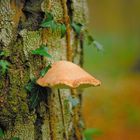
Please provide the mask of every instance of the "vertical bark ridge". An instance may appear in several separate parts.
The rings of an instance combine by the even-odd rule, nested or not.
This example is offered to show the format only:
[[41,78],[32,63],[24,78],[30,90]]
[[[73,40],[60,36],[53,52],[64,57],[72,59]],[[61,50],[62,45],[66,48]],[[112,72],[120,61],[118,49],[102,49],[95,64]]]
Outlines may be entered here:
[[70,26],[70,19],[68,13],[68,9],[67,5],[66,0],[62,0],[62,3],[64,11],[64,20],[66,27],[66,45],[67,55],[67,59],[68,61],[72,61],[72,55],[71,42],[70,44],[71,40],[71,38],[70,31],[71,33]]
[[61,94],[59,89],[58,88],[58,93],[60,105],[61,112],[63,125],[64,131],[64,138],[67,140],[68,140],[68,136],[66,128],[65,118],[64,113],[64,107],[62,106],[64,106],[62,102],[62,99]]

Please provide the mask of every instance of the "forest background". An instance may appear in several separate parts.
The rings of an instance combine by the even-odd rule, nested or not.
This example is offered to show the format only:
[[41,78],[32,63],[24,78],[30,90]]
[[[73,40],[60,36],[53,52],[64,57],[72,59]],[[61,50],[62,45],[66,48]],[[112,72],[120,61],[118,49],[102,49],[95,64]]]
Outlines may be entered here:
[[94,38],[104,46],[104,52],[98,51],[93,47],[89,48],[85,46],[85,61],[84,66],[86,70],[93,74],[97,76],[97,78],[102,80],[102,86],[97,88],[92,88],[86,89],[86,94],[84,94],[83,111],[85,121],[88,128],[96,128],[103,133],[99,136],[95,136],[96,140],[133,140],[140,140],[140,101],[139,103],[140,95],[140,86],[139,88],[140,80],[140,20],[140,0],[134,0],[132,1],[128,0],[88,0],[89,14],[89,30],[92,31]]

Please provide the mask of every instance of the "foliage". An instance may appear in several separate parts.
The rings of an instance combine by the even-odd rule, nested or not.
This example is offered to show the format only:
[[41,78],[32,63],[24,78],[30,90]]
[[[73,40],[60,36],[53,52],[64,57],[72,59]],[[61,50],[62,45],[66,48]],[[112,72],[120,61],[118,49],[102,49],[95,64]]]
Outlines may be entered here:
[[89,46],[93,46],[97,48],[97,50],[102,51],[103,51],[103,46],[93,38],[93,36],[88,34],[87,37],[87,45]]
[[40,76],[42,76],[43,77],[48,71],[51,67],[51,64],[47,64],[49,65],[47,66],[42,70],[41,69]]
[[25,90],[26,89],[28,93],[30,93],[29,101],[29,105],[31,109],[35,108],[37,105],[39,101],[38,92],[38,90],[36,88],[37,84],[36,86],[36,79],[32,79],[34,80],[29,81],[27,85],[25,86]]
[[0,62],[0,74],[3,75],[7,72],[9,65],[8,61],[3,59],[2,58],[8,56],[6,52],[1,50],[0,51],[0,60],[1,58]]
[[89,128],[85,130],[84,130],[83,134],[84,136],[84,140],[94,140],[93,137],[94,136],[100,136],[102,134],[101,130],[100,130],[96,128]]
[[[42,87],[37,84],[36,83],[36,78],[32,78],[34,79],[31,79],[25,87],[25,88],[29,94],[29,105],[31,109],[37,108],[36,107],[38,104],[39,106],[39,103],[47,98],[47,93],[46,95],[47,91],[46,88]],[[47,64],[49,65],[47,66],[40,72],[40,76],[41,76],[43,77],[48,71],[51,67],[51,64]]]
[[3,138],[4,137],[4,133],[1,127],[0,130],[0,138]]
[[94,40],[93,36],[88,34],[87,37],[87,42],[88,46],[89,46],[93,44]]
[[4,56],[5,54],[5,52],[1,50],[0,51],[0,56]]
[[[31,79],[25,87],[25,88],[29,94],[29,105],[30,109],[32,109],[36,108],[39,104],[39,103],[45,99],[47,98],[44,96],[47,96],[46,92],[47,92],[46,88],[42,87],[37,84],[36,83],[36,78],[32,78],[34,79]],[[46,57],[50,57],[52,56],[48,53],[48,49],[46,45],[42,44],[39,49],[38,47],[36,50],[32,50],[32,54],[37,55],[43,56]],[[51,64],[47,64],[49,65],[47,66],[43,69],[41,70],[40,75],[41,76],[43,77],[51,67]],[[48,18],[48,20],[52,20],[53,19],[51,15],[49,13]]]
[[93,43],[95,47],[96,47],[98,51],[103,51],[103,47],[102,44],[101,44],[95,40],[94,39]]
[[4,75],[8,69],[9,65],[8,61],[4,60],[0,60],[0,71],[2,75]]
[[[4,138],[5,135],[1,127],[0,129],[0,138]],[[20,140],[20,138],[16,137],[12,137],[11,140]]]
[[60,24],[61,32],[61,38],[63,38],[65,36],[66,32],[66,28],[65,24]]
[[47,92],[46,88],[42,87],[37,84],[36,83],[36,79],[31,79],[33,80],[30,80],[26,86],[25,87],[25,88],[29,94],[29,105],[30,109],[33,109],[37,107],[37,104],[38,106],[40,102],[45,100],[47,97],[46,91]]
[[42,44],[39,49],[38,47],[36,50],[32,50],[32,54],[37,55],[48,57],[52,57],[51,56],[48,52],[48,49],[46,45]]
[[42,22],[40,26],[45,28],[53,26],[52,25],[53,20],[54,21],[53,15],[51,13],[47,12],[46,14],[47,18],[44,20]]
[[44,28],[48,28],[52,29],[53,33],[57,28],[60,28],[61,32],[61,38],[65,36],[66,31],[66,27],[65,24],[61,24],[56,22],[57,21],[54,21],[53,15],[50,13],[46,13],[47,18],[44,20],[42,22],[40,26]]
[[74,31],[75,31],[77,35],[81,35],[80,34],[82,28],[82,24],[74,22],[73,21],[71,25]]
[[52,14],[50,12],[46,12],[45,14],[47,18],[47,21],[52,21],[54,19]]
[[45,20],[41,23],[41,27],[47,28],[51,28],[53,32],[55,31],[57,27],[57,23],[53,20],[49,21]]

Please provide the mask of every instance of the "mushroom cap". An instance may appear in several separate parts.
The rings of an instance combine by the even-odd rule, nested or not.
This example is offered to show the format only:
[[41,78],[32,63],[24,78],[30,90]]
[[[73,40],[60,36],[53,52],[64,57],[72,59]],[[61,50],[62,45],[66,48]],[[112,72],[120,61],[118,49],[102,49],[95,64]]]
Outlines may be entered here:
[[44,77],[40,77],[37,81],[37,85],[38,84],[43,87],[51,87],[68,88],[66,87],[74,88],[85,87],[94,86],[98,86],[102,83],[100,81],[96,79],[85,71],[82,68],[75,64],[71,62],[67,61],[58,61],[54,63],[53,62],[52,66],[45,75]]

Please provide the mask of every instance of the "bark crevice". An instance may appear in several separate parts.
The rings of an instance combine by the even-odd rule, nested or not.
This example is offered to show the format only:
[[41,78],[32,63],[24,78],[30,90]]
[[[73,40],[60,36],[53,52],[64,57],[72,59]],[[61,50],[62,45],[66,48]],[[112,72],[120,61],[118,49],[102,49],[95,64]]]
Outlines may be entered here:
[[22,9],[23,12],[25,16],[25,18],[22,22],[22,27],[20,28],[24,29],[25,28],[32,31],[38,30],[40,27],[40,25],[44,18],[45,14],[41,9],[41,5],[43,1],[44,0],[25,0],[24,5]]

